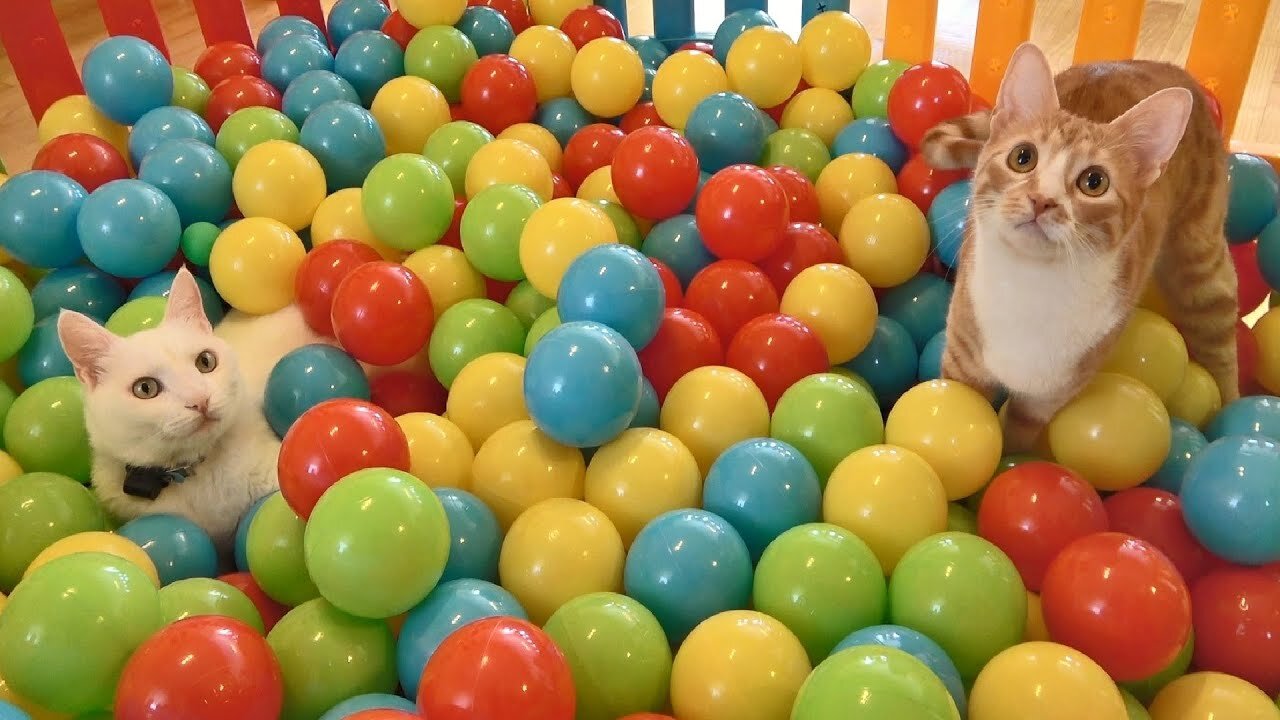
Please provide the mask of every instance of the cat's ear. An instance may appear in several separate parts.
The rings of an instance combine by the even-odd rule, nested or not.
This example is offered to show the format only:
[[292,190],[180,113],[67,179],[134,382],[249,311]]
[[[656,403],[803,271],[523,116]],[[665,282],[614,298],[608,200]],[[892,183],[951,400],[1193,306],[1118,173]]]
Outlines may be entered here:
[[1057,111],[1060,107],[1052,71],[1045,55],[1036,45],[1028,42],[1019,46],[1012,55],[1001,84],[993,110],[992,122],[993,132],[1008,124],[1047,115]]
[[193,275],[186,267],[181,267],[177,273],[170,288],[164,319],[164,324],[181,324],[206,333],[212,333],[212,327],[204,310],[200,290]]
[[1148,187],[1160,177],[1184,135],[1193,106],[1193,96],[1189,90],[1179,87],[1162,89],[1141,101],[1109,124],[1120,132],[1125,145],[1130,149],[1138,165],[1139,182]]
[[57,321],[58,336],[63,349],[73,366],[76,377],[89,389],[96,387],[105,369],[105,358],[119,340],[117,336],[89,317],[78,312],[62,309],[59,314]]

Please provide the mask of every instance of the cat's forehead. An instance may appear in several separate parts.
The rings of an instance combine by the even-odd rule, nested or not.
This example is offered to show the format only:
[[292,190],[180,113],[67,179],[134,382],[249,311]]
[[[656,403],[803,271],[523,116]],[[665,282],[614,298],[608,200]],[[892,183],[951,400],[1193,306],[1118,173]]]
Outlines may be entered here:
[[1093,122],[1068,112],[1059,110],[1046,115],[1011,124],[994,133],[989,144],[993,149],[1006,148],[1020,142],[1033,142],[1040,150],[1059,151],[1079,150],[1083,152],[1108,151],[1117,146],[1121,136],[1108,124]]
[[140,331],[124,338],[116,346],[112,355],[114,369],[133,371],[166,367],[179,364],[183,366],[189,364],[194,356],[205,349],[221,352],[226,345],[213,334],[203,333],[181,326],[161,325],[155,328]]

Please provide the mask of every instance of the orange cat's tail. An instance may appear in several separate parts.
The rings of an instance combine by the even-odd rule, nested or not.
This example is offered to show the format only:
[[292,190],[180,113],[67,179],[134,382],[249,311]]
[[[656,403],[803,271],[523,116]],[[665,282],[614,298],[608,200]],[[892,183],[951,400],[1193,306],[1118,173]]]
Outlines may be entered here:
[[972,169],[976,164],[979,153],[990,136],[991,114],[989,110],[984,110],[940,123],[928,131],[922,139],[921,152],[929,165],[938,169]]

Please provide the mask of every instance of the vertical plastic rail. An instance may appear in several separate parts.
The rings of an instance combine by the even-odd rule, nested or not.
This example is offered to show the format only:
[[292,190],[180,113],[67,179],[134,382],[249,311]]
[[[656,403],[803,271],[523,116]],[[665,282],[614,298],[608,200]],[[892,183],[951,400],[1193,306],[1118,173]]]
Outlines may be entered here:
[[249,25],[241,0],[193,0],[197,17],[206,46],[210,46],[223,41],[237,42],[253,48],[254,44]]
[[695,32],[694,5],[693,0],[653,0],[654,31],[655,37],[661,40],[673,49],[694,36]]
[[850,8],[850,0],[802,0],[802,11],[801,19],[802,25],[807,23],[812,19],[818,15],[828,11],[838,11],[849,12]]
[[913,64],[925,62],[932,60],[936,32],[937,12],[937,0],[889,0],[886,17],[886,33],[884,51],[884,58],[901,60]]
[[0,44],[3,44],[30,110],[37,124],[51,104],[63,97],[83,93],[83,87],[67,43],[51,6],[51,0],[26,0],[5,4],[4,19],[0,24]]
[[1073,64],[1092,62],[1128,59],[1135,56],[1145,4],[1144,0],[1085,0],[1074,53]]
[[627,0],[595,0],[594,4],[601,6],[616,17],[622,25],[625,36],[630,36],[628,25],[628,4]]
[[1187,70],[1218,98],[1223,110],[1223,131],[1226,138],[1231,136],[1235,125],[1269,5],[1269,0],[1202,0],[1186,65]]
[[994,102],[1009,59],[1016,48],[1030,37],[1035,7],[1035,0],[984,0],[980,4],[973,49],[972,62],[969,75],[972,92],[990,102]]
[[98,6],[108,34],[112,36],[133,36],[143,39],[155,46],[166,58],[171,59],[163,35],[160,22],[151,0],[98,0]]

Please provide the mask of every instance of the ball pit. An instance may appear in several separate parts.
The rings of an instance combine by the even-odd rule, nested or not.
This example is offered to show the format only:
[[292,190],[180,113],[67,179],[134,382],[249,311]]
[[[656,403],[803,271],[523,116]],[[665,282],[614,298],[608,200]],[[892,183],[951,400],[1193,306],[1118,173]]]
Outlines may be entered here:
[[[930,168],[917,149],[935,123],[988,106],[959,71],[941,62],[872,61],[872,40],[858,19],[839,9],[807,13],[797,36],[762,9],[737,9],[707,38],[627,37],[625,3],[564,0],[338,0],[321,26],[297,14],[270,21],[252,42],[215,42],[186,70],[141,37],[115,36],[96,45],[82,64],[84,93],[57,100],[39,121],[40,150],[31,168],[0,179],[0,720],[84,718],[353,720],[521,718],[536,720],[838,720],[854,702],[872,720],[1060,718],[1277,720],[1280,494],[1280,381],[1280,313],[1240,323],[1242,399],[1226,404],[1155,296],[1146,297],[1093,382],[1054,418],[1035,456],[1005,456],[998,404],[939,374],[952,281],[972,202],[968,173]],[[92,494],[83,391],[55,333],[60,309],[83,311],[122,335],[160,324],[175,271],[193,268],[210,321],[296,309],[324,342],[294,349],[270,368],[261,407],[279,446],[279,492],[255,500],[227,549],[180,515],[148,515],[121,525]],[[1263,158],[1234,152],[1226,228],[1247,306],[1280,287],[1277,174]]]

